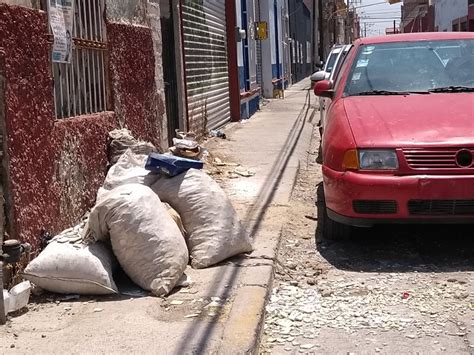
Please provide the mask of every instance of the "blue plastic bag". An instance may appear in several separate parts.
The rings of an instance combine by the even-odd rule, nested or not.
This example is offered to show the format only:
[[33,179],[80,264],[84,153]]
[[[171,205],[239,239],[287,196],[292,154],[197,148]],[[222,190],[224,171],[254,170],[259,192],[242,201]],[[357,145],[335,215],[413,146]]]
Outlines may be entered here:
[[195,169],[203,169],[203,162],[189,159],[166,154],[151,153],[148,158],[144,169],[155,172],[160,172],[170,177],[175,176],[184,172],[192,168]]

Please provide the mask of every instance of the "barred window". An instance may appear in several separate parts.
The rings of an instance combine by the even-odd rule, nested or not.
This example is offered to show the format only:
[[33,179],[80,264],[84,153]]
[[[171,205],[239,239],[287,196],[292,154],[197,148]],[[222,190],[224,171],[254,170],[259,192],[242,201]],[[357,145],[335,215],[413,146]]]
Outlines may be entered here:
[[[103,0],[74,0],[74,18],[72,34],[72,55],[69,63],[52,62],[52,70],[54,81],[55,118],[59,119],[106,111],[108,107],[107,47],[104,14],[105,5]],[[53,2],[59,2],[63,0],[47,0]]]

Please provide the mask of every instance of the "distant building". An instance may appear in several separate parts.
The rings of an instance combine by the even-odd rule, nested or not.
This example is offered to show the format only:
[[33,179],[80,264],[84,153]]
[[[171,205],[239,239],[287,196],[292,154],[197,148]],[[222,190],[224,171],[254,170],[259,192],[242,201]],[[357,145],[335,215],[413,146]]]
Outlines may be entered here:
[[453,31],[474,31],[474,0],[435,0],[435,30],[440,32]]
[[402,15],[401,26],[402,32],[406,33],[421,32],[431,32],[435,30],[434,25],[434,21],[435,13],[433,3],[435,2],[432,0],[404,0],[402,8]]
[[404,0],[402,8],[402,24],[401,26],[402,32],[408,33],[415,32],[426,32],[437,31],[441,32],[458,31],[474,31],[474,0]]

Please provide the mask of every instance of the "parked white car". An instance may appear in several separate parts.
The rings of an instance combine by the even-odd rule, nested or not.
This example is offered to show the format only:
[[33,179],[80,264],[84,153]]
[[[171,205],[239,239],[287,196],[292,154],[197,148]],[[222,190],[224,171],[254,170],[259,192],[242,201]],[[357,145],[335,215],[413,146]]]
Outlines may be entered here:
[[[336,79],[340,69],[349,51],[352,47],[352,45],[335,45],[332,49],[329,55],[325,65],[323,69],[312,74],[310,78],[313,85],[318,81],[327,80],[334,83]],[[321,122],[323,122],[325,117],[327,107],[331,99],[321,97],[319,102],[321,117]]]
[[316,72],[311,75],[310,79],[312,83],[313,84],[318,81],[329,79],[329,77],[336,63],[336,61],[343,47],[342,45],[335,45],[330,52],[326,61],[323,68],[320,70]]

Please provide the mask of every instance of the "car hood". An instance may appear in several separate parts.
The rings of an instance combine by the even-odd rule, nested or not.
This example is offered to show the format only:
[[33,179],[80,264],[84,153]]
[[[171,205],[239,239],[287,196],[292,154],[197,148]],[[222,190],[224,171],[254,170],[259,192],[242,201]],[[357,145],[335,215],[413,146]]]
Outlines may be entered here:
[[457,146],[474,145],[474,93],[445,93],[421,95],[415,94],[403,96],[352,96],[344,98],[344,105],[349,123],[358,147],[401,147],[424,146]]

